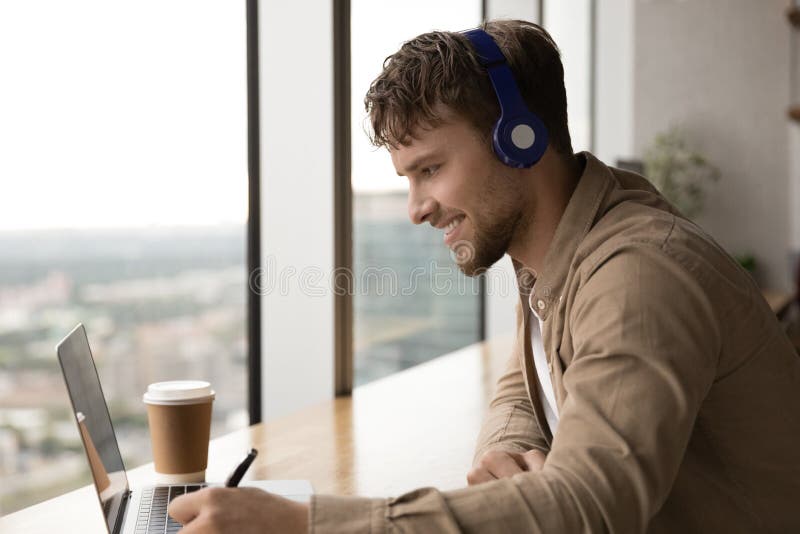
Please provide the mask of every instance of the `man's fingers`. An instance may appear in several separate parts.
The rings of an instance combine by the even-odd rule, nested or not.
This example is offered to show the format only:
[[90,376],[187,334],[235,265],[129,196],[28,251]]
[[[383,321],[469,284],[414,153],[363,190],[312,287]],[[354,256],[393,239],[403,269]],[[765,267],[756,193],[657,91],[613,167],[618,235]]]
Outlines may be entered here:
[[215,531],[210,530],[209,523],[205,521],[205,517],[201,512],[201,514],[192,519],[189,523],[183,525],[179,530],[180,534],[208,534]]
[[502,478],[511,477],[520,472],[541,470],[547,457],[543,452],[534,449],[524,453],[497,451],[490,451],[484,454],[479,461],[467,475],[469,486]]
[[516,463],[522,471],[528,470],[528,466],[526,462],[522,453],[510,452],[506,454],[508,454]]
[[521,457],[525,464],[528,471],[536,471],[541,470],[544,464],[546,457],[544,453],[535,449],[533,449],[521,455]]
[[470,485],[478,484],[500,478],[509,477],[524,470],[525,464],[520,460],[515,459],[510,453],[499,451],[490,451],[483,455],[479,462],[467,475],[467,480]]
[[489,453],[488,455],[487,462],[485,466],[492,475],[496,478],[503,478],[512,476],[523,471],[524,469],[510,453],[503,452],[499,452],[495,454]]
[[488,470],[483,468],[475,467],[468,472],[467,477],[467,481],[469,485],[475,485],[497,479],[490,474]]
[[182,524],[185,524],[193,520],[199,513],[204,495],[204,490],[199,491],[187,494],[177,497],[171,501],[168,507],[168,514],[174,519]]

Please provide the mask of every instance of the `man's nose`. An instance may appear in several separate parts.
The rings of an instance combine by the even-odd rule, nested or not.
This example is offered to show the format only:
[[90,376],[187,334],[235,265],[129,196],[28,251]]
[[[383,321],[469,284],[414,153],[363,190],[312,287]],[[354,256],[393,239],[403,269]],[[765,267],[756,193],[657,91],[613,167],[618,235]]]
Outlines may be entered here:
[[409,219],[415,224],[420,224],[429,220],[429,217],[437,210],[437,202],[432,198],[428,196],[421,197],[414,192],[413,188],[409,190],[408,205]]

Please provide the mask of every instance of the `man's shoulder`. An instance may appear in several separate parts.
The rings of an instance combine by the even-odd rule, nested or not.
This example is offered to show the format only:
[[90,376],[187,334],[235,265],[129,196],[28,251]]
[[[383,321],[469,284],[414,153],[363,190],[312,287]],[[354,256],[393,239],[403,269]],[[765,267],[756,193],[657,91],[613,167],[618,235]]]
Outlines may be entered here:
[[573,268],[585,271],[594,269],[606,259],[621,251],[633,252],[656,248],[663,249],[677,226],[682,227],[685,222],[672,213],[644,203],[629,200],[614,205],[602,213],[589,230],[577,249]]
[[714,266],[714,270],[722,268],[735,278],[737,268],[734,261],[702,228],[685,218],[650,186],[645,179],[626,172],[627,188],[620,184],[613,189],[601,211],[579,246],[572,267],[587,276],[612,256],[622,253],[655,255],[670,263],[674,262],[704,279],[703,269]]

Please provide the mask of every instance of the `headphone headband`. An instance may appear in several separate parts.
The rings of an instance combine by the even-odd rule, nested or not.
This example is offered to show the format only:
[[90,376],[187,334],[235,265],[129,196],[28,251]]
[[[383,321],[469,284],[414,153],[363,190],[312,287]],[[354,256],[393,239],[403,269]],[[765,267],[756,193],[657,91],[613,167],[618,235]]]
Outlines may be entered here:
[[548,145],[548,132],[540,118],[528,110],[504,55],[492,37],[482,29],[477,28],[463,32],[476,51],[480,63],[486,69],[499,103],[501,114],[493,130],[493,143],[496,155],[504,164],[517,168],[525,168],[530,167],[540,160]]

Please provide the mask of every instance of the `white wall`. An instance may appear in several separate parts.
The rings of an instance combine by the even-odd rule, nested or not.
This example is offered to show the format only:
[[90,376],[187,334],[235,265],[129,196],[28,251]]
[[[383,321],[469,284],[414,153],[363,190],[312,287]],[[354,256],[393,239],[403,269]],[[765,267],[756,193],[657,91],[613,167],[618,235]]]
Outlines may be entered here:
[[788,252],[790,240],[789,132],[786,111],[789,101],[789,47],[790,27],[784,15],[786,0],[697,0],[677,2],[664,0],[635,3],[634,126],[634,149],[639,154],[655,135],[673,123],[684,125],[691,141],[721,170],[721,181],[712,189],[707,208],[697,221],[731,253],[753,252],[760,265],[762,285],[773,287],[789,287]]
[[539,0],[486,0],[486,16],[487,20],[498,19],[518,19],[537,22],[539,6]]
[[602,160],[613,165],[621,158],[630,159],[634,154],[633,129],[633,104],[634,100],[633,75],[634,39],[633,30],[634,16],[633,9],[635,0],[605,0],[596,3],[596,47],[595,142],[594,153]]
[[[300,273],[330,273],[333,268],[333,156],[332,2],[319,2],[311,9],[303,2],[259,2],[259,48],[260,60],[262,265],[270,267],[263,282],[267,290],[262,299],[262,414],[266,421],[333,396],[334,343],[332,294],[324,284],[305,279],[311,290],[301,290]],[[300,26],[286,21],[303,21]],[[280,274],[286,283],[280,288]]]

